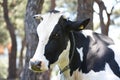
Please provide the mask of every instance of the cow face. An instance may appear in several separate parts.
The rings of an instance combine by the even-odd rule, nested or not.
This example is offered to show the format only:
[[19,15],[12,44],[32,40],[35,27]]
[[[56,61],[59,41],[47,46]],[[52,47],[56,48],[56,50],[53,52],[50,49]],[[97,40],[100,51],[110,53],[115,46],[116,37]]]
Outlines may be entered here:
[[37,28],[37,32],[39,39],[38,45],[35,53],[32,59],[30,59],[29,66],[32,70],[37,71],[45,71],[49,69],[50,64],[52,64],[57,61],[59,56],[63,51],[64,50],[66,49],[67,45],[67,43],[69,39],[68,35],[71,30],[75,31],[79,31],[83,29],[84,29],[84,27],[88,24],[89,20],[90,19],[86,19],[86,20],[82,22],[78,21],[73,22],[64,18],[62,14],[63,13],[61,13],[57,11],[54,11],[47,13],[43,15],[37,15],[33,16],[36,18],[36,17],[41,19],[42,20],[38,26]]

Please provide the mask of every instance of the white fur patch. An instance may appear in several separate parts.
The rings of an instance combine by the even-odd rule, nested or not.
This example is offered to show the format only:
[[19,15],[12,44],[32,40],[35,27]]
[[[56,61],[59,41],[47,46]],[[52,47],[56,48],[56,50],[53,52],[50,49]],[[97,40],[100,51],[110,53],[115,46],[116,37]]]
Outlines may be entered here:
[[77,50],[79,53],[81,61],[83,61],[83,47],[79,48],[81,49],[77,48]]
[[81,32],[83,33],[85,37],[89,36],[95,41],[93,34],[93,31],[91,30],[82,30]]

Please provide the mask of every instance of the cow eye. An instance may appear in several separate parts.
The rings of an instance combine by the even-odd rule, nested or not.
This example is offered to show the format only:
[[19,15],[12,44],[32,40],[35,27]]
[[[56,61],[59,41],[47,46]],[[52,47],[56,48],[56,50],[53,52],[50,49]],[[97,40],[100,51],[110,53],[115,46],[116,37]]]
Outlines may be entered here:
[[59,39],[60,37],[60,35],[56,33],[57,34],[55,34],[51,37],[54,39]]

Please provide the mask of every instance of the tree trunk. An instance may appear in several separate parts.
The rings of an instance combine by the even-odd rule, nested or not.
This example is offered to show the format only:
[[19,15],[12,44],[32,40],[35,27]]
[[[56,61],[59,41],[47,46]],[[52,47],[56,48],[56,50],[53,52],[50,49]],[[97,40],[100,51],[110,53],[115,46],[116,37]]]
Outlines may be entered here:
[[7,0],[3,0],[3,5],[4,17],[7,27],[8,30],[11,38],[12,43],[11,52],[9,54],[9,62],[8,75],[8,79],[11,79],[9,80],[14,79],[16,78],[16,58],[17,46],[16,37],[14,27],[12,23],[10,21],[8,13],[8,8],[7,4],[8,6]]
[[55,1],[57,0],[51,0],[51,5],[50,10],[54,10],[56,6],[56,5]]
[[77,13],[78,11],[77,16],[77,20],[81,20],[81,21],[87,18],[90,18],[90,21],[87,27],[85,28],[89,29],[93,29],[93,6],[94,0],[78,0],[78,4]]
[[[112,8],[110,13],[107,12],[106,7],[103,1],[101,0],[96,0],[94,1],[98,4],[99,8],[100,11],[99,11],[100,25],[101,29],[101,33],[108,36],[109,28],[111,20],[110,17],[113,11],[114,7],[114,5]],[[104,22],[104,21],[103,13],[104,9],[107,15],[107,23]]]
[[25,37],[22,41],[22,45],[19,58],[19,62],[17,72],[17,77],[20,77],[20,75],[23,69],[23,52],[26,45],[25,41]]
[[37,23],[33,17],[33,15],[40,13],[42,9],[42,6],[44,2],[44,0],[28,0],[27,6],[26,8],[25,23],[25,29],[26,43],[27,50],[26,54],[25,65],[22,76],[21,80],[50,80],[47,78],[49,78],[47,74],[46,74],[47,72],[42,74],[38,73],[34,73],[33,71],[29,70],[29,63],[30,57],[31,59],[34,54],[35,53],[38,42],[38,38],[36,30],[38,24]]

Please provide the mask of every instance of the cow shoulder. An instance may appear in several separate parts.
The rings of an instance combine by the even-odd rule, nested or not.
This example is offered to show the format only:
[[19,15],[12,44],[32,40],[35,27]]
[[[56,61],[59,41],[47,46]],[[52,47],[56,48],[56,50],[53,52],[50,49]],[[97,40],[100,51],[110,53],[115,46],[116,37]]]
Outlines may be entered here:
[[93,71],[97,72],[101,70],[104,70],[107,57],[106,55],[108,54],[108,47],[106,46],[113,44],[113,43],[112,39],[104,35],[100,34],[97,33],[92,31],[93,30],[82,30],[79,35],[83,35],[82,36],[81,38],[79,36],[80,40],[82,38],[83,38],[80,45],[82,44],[81,48],[82,46],[83,48],[83,56],[82,67],[82,71],[85,73],[89,72],[91,70],[95,70]]

